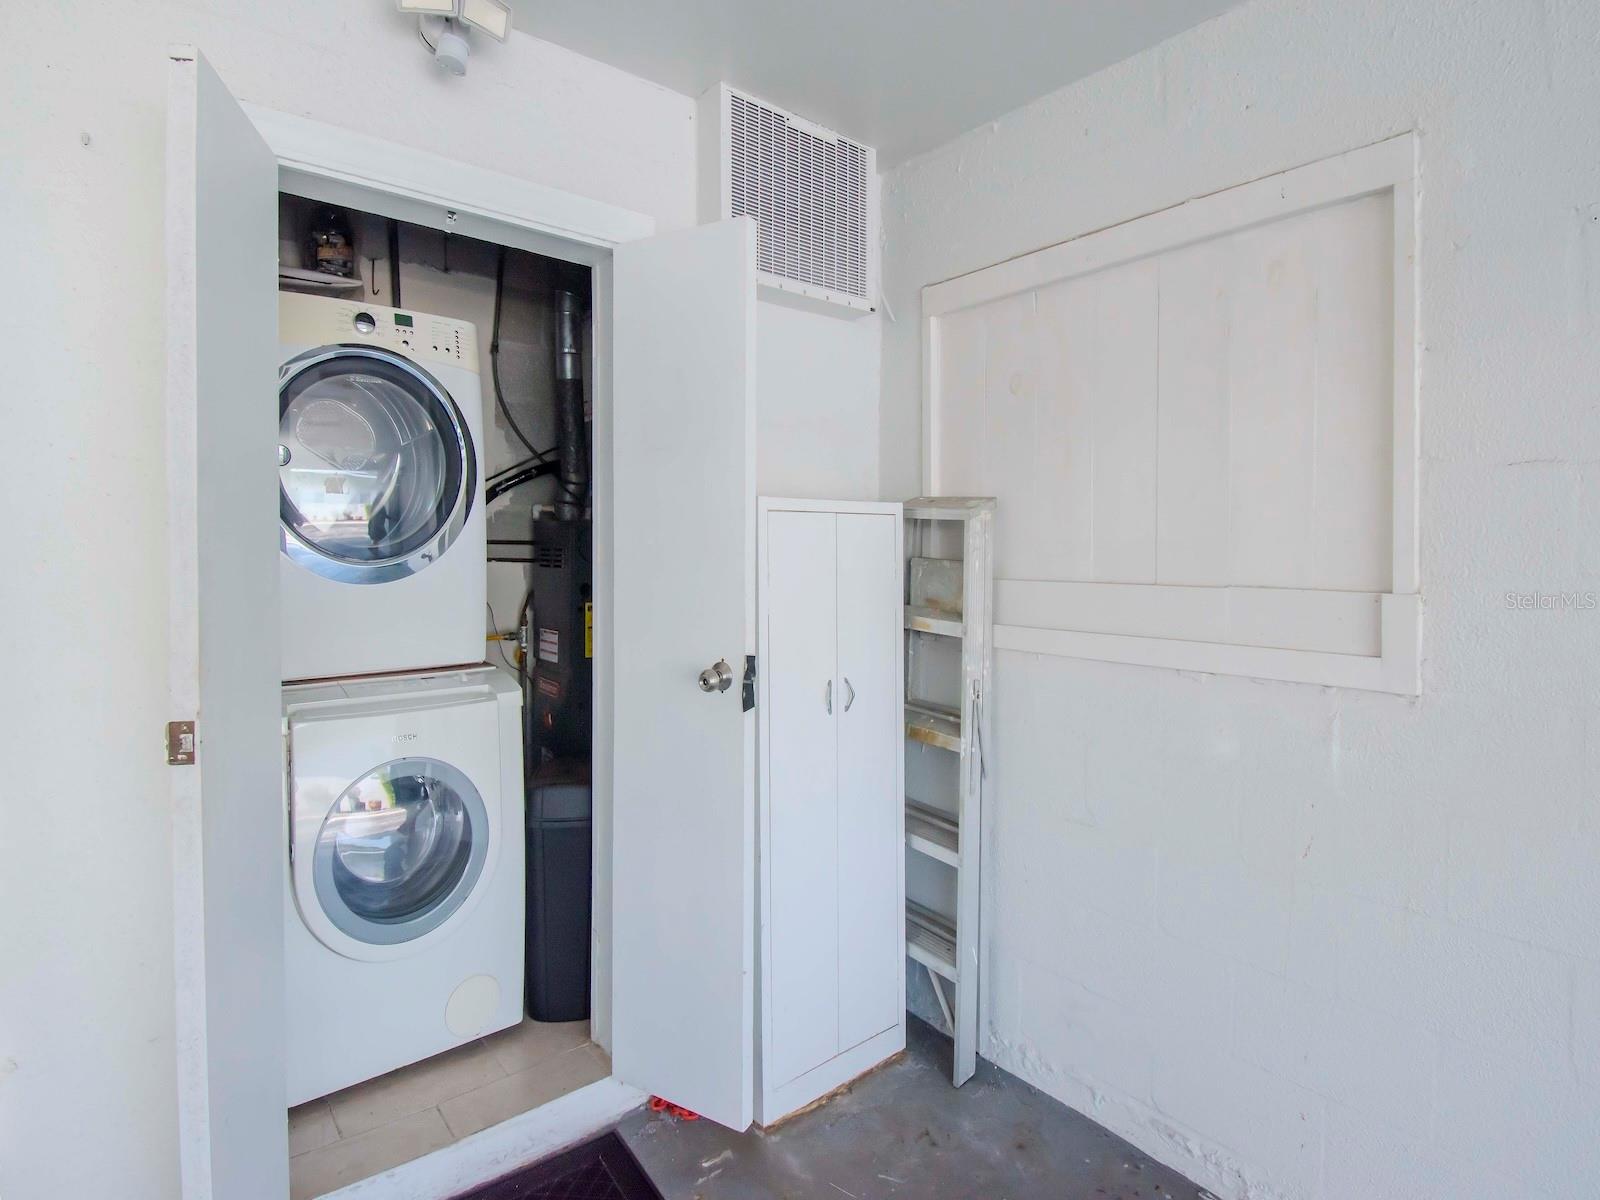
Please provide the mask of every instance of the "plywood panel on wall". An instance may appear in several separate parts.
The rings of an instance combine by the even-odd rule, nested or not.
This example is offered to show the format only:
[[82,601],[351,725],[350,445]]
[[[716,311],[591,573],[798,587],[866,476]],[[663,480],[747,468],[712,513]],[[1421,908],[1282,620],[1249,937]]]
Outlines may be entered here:
[[1414,426],[1414,336],[1410,141],[1404,138],[1201,199],[932,288],[927,291],[929,482],[935,492],[998,497],[996,573],[999,580],[1078,587],[1003,591],[999,619],[1032,627],[1382,657],[1380,599],[1412,576],[1396,558],[1412,540],[1414,464],[1396,455],[1396,430]]
[[[1080,478],[1069,488],[1074,505],[1059,492],[1051,470],[1037,471],[1020,483],[1040,502],[1054,523],[1080,526],[1087,538],[1087,558],[1077,573],[1054,577],[1150,583],[1156,582],[1156,462],[1154,453],[1157,409],[1156,330],[1153,318],[1158,292],[1156,263],[1143,262],[1040,289],[1038,294],[1041,379],[1040,404],[1050,414],[1040,422],[1041,439],[1076,445]],[[1015,559],[1021,577],[1044,577],[1025,554]],[[1084,514],[1086,519],[1063,519],[1067,513]],[[999,543],[1004,554],[1004,527],[1000,525]],[[1010,576],[1002,556],[999,573]],[[1048,463],[1051,456],[1041,449],[1040,458]]]
[[949,435],[939,459],[954,492],[999,496],[1008,516],[998,535],[998,570],[1002,578],[1381,591],[1388,587],[1391,430],[1390,196],[1368,196],[1001,299],[953,315],[940,341],[942,413]]

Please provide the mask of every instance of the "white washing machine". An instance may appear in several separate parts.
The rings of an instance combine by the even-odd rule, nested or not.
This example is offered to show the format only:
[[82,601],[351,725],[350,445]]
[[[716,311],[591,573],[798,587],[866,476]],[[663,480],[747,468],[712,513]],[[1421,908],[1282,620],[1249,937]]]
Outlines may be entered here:
[[286,688],[282,692],[288,846],[285,899],[288,1103],[299,1104],[517,1023],[522,1017],[525,902],[520,688],[508,671],[488,668]]
[[476,330],[471,323],[343,299],[285,293],[280,295],[280,539],[282,679],[299,680],[480,663],[484,657],[486,578],[482,413]]

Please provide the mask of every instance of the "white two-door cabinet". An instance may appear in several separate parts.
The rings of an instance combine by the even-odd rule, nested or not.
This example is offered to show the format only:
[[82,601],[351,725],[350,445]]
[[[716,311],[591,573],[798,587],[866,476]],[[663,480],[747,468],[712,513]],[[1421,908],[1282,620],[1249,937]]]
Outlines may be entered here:
[[904,806],[902,627],[902,519],[901,504],[761,498],[758,507],[758,704],[760,755],[758,846],[759,1030],[756,1120],[768,1126],[905,1049]]

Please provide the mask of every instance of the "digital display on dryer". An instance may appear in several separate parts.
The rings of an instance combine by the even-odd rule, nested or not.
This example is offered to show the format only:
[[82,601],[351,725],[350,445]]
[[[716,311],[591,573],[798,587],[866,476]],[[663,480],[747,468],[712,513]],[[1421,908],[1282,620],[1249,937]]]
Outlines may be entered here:
[[394,322],[396,326],[408,328],[413,327],[413,319],[410,315],[402,313],[394,313]]

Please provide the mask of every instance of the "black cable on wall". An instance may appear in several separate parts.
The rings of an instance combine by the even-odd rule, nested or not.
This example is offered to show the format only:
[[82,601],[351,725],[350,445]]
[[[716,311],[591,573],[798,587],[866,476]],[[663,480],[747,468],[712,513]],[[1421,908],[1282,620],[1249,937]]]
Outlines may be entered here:
[[500,381],[499,364],[500,334],[506,259],[506,248],[501,246],[498,253],[490,351],[491,376],[496,403],[510,428],[536,462],[544,462],[549,456],[551,451],[538,449],[524,433],[510,411],[504,397]]

